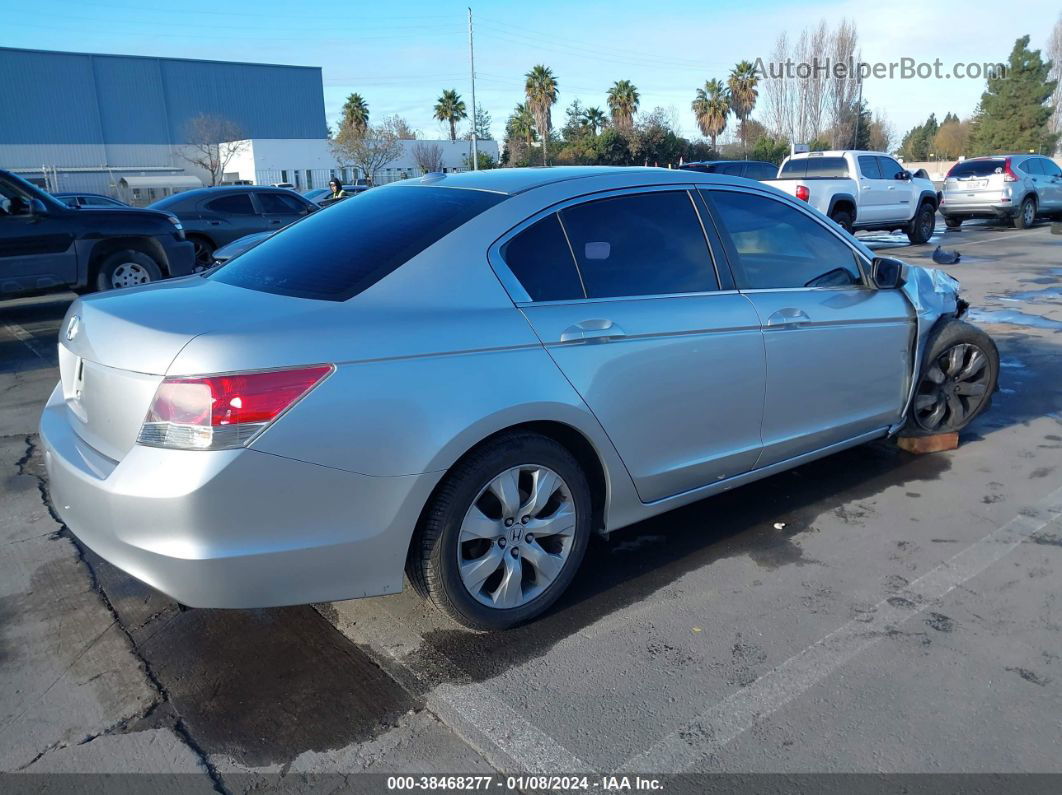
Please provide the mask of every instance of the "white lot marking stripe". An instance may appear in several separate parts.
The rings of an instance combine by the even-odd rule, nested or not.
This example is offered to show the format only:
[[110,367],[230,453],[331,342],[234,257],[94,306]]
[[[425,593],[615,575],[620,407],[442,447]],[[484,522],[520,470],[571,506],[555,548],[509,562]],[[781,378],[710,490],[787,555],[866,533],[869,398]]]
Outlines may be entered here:
[[25,345],[38,357],[44,359],[49,359],[50,357],[46,350],[43,349],[30,333],[21,326],[14,323],[5,323],[4,328],[14,337]]
[[748,686],[711,707],[682,729],[671,733],[645,751],[628,760],[621,768],[626,771],[644,773],[680,773],[721,749],[756,723],[786,705],[907,620],[921,613],[934,602],[1005,556],[1025,539],[1057,520],[1062,513],[1062,487],[1031,508],[1024,511],[1004,525],[915,580],[904,590],[878,603],[869,621],[853,620],[787,660]]
[[[425,697],[428,708],[501,771],[511,773],[562,774],[591,772],[589,766],[491,692],[489,684],[455,684],[443,683],[434,687]],[[395,666],[401,670],[390,672],[399,680],[411,678],[425,690],[440,678],[458,682],[468,677],[455,664],[435,649],[428,648],[421,637],[390,617],[374,617],[370,619],[360,618],[352,626],[340,620],[338,629],[373,653],[385,655],[393,665],[383,664],[385,671]]]

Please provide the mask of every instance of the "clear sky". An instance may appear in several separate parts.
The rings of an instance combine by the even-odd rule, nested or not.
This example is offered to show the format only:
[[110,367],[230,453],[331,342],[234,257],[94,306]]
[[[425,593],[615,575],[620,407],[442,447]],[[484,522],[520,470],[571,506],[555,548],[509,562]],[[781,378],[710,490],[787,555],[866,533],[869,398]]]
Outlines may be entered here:
[[[474,3],[477,100],[492,114],[494,135],[500,138],[506,117],[522,98],[523,74],[537,62],[550,66],[558,77],[559,95],[555,124],[563,119],[563,108],[573,99],[604,108],[607,88],[616,79],[630,79],[640,90],[644,111],[659,105],[673,110],[685,136],[697,135],[689,107],[696,88],[712,77],[724,79],[735,61],[769,57],[777,35],[785,30],[793,37],[824,19],[832,26],[844,16],[856,22],[864,62],[942,59],[947,70],[955,62],[1005,61],[1016,38],[1030,33],[1033,47],[1042,48],[1060,12],[1059,0],[1022,0],[1007,6],[983,0],[885,3],[850,0],[795,3],[773,0],[568,2],[548,0],[517,4],[492,0]],[[390,3],[325,0],[186,0],[173,4],[113,0],[0,0],[0,46],[312,65],[322,67],[328,123],[334,123],[345,95],[355,90],[365,97],[375,118],[398,112],[428,137],[444,137],[444,126],[432,119],[432,108],[442,89],[455,88],[470,102],[466,4],[441,0],[408,0]],[[868,79],[863,91],[872,108],[884,112],[899,135],[931,113],[969,115],[984,89],[984,80]]]

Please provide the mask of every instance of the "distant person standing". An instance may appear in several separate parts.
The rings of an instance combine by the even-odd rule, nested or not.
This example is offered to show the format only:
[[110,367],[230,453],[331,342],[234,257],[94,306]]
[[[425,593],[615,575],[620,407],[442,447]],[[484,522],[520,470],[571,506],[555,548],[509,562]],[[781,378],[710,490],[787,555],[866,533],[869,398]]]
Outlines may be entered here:
[[328,182],[331,189],[331,194],[329,198],[332,200],[336,200],[344,198],[348,195],[343,189],[342,185],[337,178],[333,178]]

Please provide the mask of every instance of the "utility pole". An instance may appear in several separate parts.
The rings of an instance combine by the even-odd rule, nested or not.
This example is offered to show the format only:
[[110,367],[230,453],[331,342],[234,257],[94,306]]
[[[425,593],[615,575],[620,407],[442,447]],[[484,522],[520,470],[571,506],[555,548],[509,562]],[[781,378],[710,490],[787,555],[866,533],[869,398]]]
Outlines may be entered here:
[[852,147],[854,149],[858,149],[858,143],[860,126],[862,103],[862,78],[861,75],[857,78],[858,86],[858,95],[856,109],[856,114],[854,132],[854,137]]
[[477,108],[475,96],[475,79],[473,37],[472,9],[469,7],[468,12],[469,61],[470,63],[472,114],[472,170],[478,170],[477,114]]

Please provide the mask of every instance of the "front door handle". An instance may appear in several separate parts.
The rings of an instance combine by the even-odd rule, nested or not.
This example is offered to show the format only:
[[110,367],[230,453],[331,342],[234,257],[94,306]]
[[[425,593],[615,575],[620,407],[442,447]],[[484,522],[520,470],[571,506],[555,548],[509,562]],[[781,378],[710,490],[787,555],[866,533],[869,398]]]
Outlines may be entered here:
[[590,319],[568,327],[561,333],[560,342],[567,342],[583,340],[597,340],[606,341],[611,338],[625,336],[625,331],[618,325],[607,319]]
[[807,313],[802,310],[795,308],[783,308],[773,313],[767,318],[767,327],[799,327],[811,322]]

